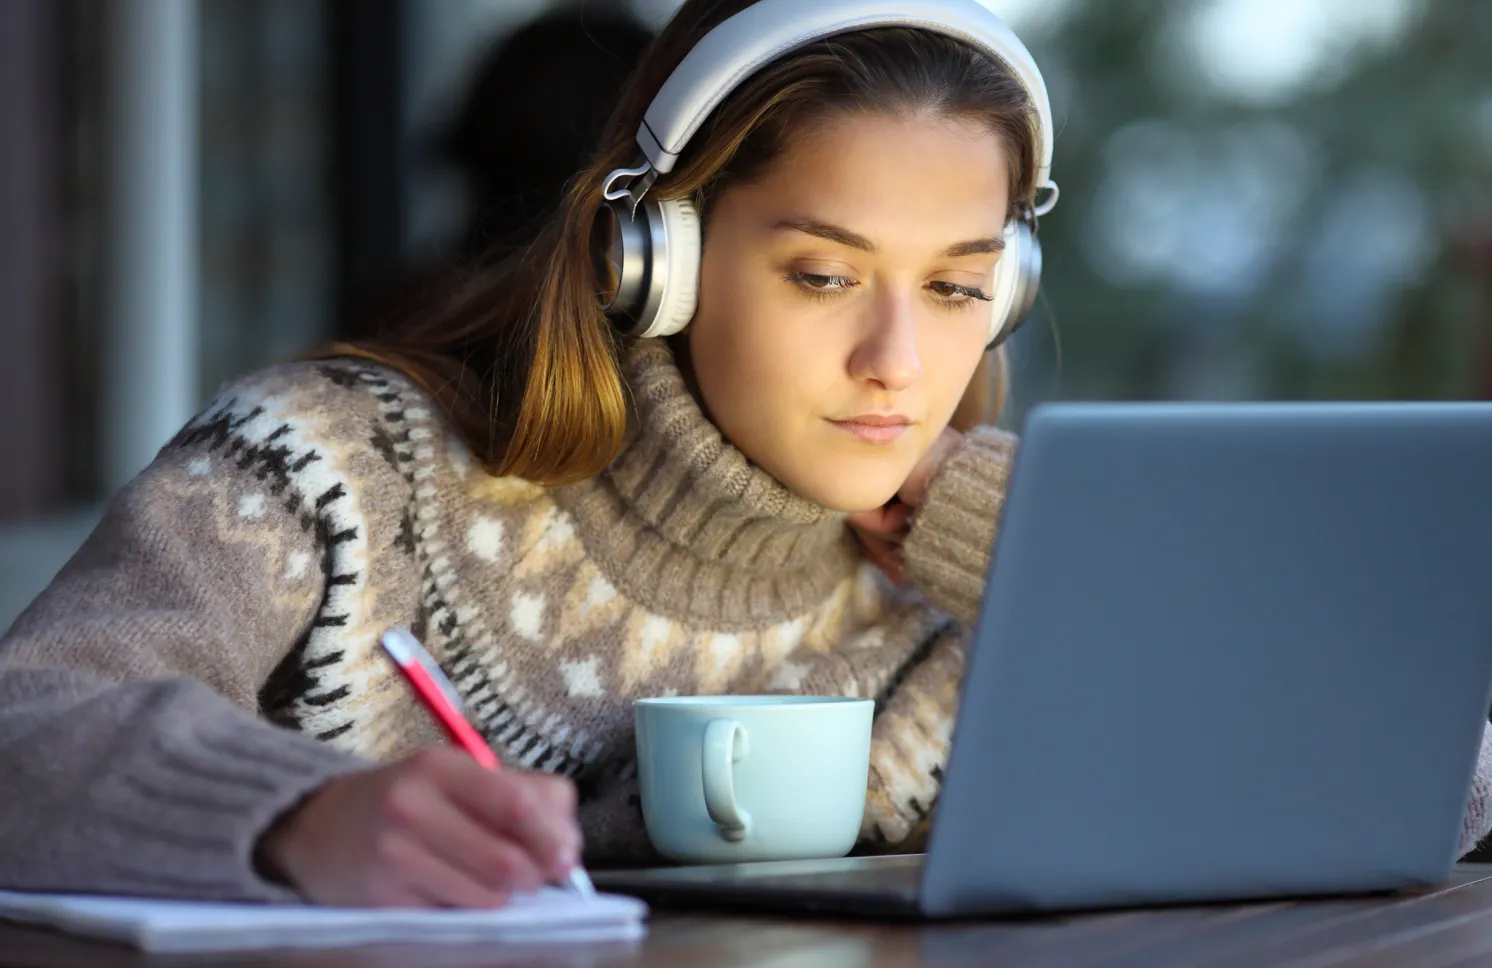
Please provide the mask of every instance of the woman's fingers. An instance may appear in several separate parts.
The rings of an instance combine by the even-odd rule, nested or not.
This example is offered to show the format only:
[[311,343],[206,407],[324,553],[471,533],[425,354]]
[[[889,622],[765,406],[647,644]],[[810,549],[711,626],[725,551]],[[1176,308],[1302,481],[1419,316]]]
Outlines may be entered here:
[[485,773],[489,782],[457,784],[449,790],[459,806],[483,827],[510,840],[525,852],[537,869],[554,878],[564,877],[579,861],[582,843],[575,816],[576,800],[573,784],[564,777],[504,770],[496,773]]
[[420,840],[401,830],[388,828],[373,844],[380,875],[389,881],[388,886],[374,895],[384,904],[412,903],[416,906],[432,906],[474,908],[496,907],[507,903],[508,891],[484,884],[440,857]]
[[909,530],[913,508],[903,503],[893,503],[885,506],[852,514],[847,519],[859,542],[866,559],[879,568],[897,585],[905,584],[904,568],[901,545]]
[[859,532],[857,536],[865,558],[882,570],[893,583],[900,585],[905,583],[903,556],[899,539],[888,539],[875,534]]
[[848,516],[847,523],[857,531],[888,536],[903,533],[908,529],[913,509],[908,505],[901,503],[894,503],[889,505],[854,513]]
[[501,892],[534,890],[542,886],[546,878],[540,867],[522,848],[478,823],[441,787],[432,784],[410,793],[408,806],[400,805],[396,808],[405,815],[392,818],[400,828],[441,861],[488,889]]
[[331,779],[276,821],[262,836],[256,852],[270,875],[288,880],[313,902],[343,906],[422,906],[489,907],[505,903],[511,892],[532,889],[568,873],[580,854],[574,788],[566,779],[513,771],[488,771],[458,749],[439,747],[421,751],[400,762]]

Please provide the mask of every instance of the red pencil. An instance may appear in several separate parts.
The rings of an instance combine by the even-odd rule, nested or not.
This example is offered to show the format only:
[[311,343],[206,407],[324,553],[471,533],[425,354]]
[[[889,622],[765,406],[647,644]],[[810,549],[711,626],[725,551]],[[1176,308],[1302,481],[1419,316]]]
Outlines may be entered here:
[[[497,770],[501,766],[497,756],[481,735],[462,714],[460,696],[442,670],[415,636],[403,626],[393,626],[380,637],[381,644],[424,707],[441,727],[452,742],[461,747],[486,769]],[[578,866],[571,871],[567,883],[571,888],[584,895],[594,894],[594,887],[583,868]]]
[[460,711],[460,699],[453,686],[416,637],[402,626],[395,626],[386,631],[381,638],[381,644],[411,687],[417,698],[453,743],[460,746],[485,768],[496,770],[500,764],[493,750]]

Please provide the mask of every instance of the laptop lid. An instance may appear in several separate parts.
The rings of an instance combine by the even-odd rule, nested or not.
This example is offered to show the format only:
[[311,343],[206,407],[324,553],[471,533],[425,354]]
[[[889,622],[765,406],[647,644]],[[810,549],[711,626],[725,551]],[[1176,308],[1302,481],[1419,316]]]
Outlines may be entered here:
[[1037,407],[1026,423],[965,679],[954,743],[922,881],[922,908],[932,915],[1385,889],[1442,880],[1449,874],[1492,686],[1492,406],[1473,404],[1098,404]]

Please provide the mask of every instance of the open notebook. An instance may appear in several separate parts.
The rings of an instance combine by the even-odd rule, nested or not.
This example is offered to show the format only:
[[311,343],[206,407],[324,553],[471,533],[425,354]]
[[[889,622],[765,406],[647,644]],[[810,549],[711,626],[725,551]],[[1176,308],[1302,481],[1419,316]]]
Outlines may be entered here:
[[193,902],[99,896],[0,892],[0,919],[44,925],[75,934],[122,942],[152,952],[220,951],[280,947],[319,947],[396,942],[570,943],[633,939],[643,936],[647,905],[633,898],[603,894],[584,898],[560,889],[548,889],[532,894],[516,896],[505,907],[489,910],[364,909]]

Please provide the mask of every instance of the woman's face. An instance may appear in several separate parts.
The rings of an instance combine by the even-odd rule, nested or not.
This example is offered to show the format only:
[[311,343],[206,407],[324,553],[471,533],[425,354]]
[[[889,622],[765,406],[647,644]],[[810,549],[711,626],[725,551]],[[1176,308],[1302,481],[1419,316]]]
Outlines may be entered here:
[[853,115],[816,125],[795,139],[759,180],[721,192],[708,214],[702,258],[698,312],[686,332],[693,374],[706,411],[732,445],[790,489],[824,506],[843,511],[867,510],[888,502],[947,424],[971,378],[990,334],[989,294],[1001,239],[1008,196],[1007,164],[997,135],[973,122],[936,117]]

